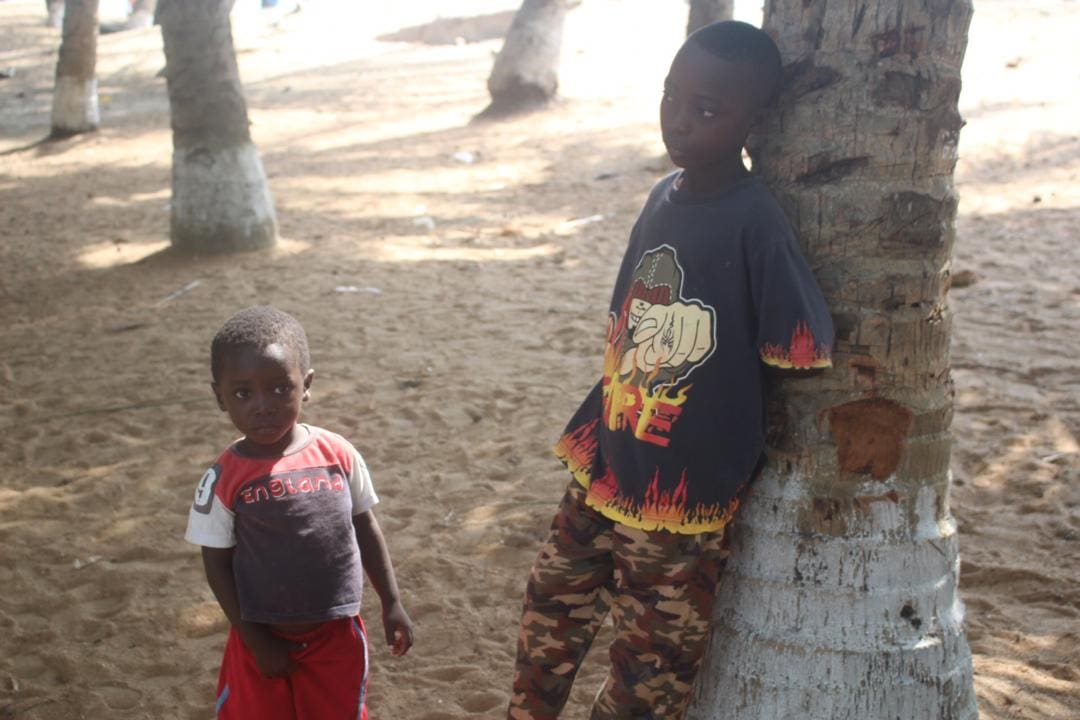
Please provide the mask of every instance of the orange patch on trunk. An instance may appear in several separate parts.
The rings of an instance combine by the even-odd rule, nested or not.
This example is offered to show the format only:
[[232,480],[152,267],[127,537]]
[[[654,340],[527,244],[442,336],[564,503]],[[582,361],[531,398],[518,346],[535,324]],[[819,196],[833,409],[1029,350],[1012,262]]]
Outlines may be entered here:
[[913,413],[906,407],[887,399],[876,398],[852,402],[830,408],[827,412],[830,431],[837,446],[838,459],[841,469],[850,472],[870,475],[876,479],[883,479],[892,474],[900,463],[907,435],[912,425]]

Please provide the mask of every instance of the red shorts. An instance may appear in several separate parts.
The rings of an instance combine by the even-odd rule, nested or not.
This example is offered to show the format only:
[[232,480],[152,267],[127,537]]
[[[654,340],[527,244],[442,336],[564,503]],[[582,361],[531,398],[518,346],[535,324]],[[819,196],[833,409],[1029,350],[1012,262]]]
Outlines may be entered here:
[[219,720],[367,720],[365,700],[368,671],[367,633],[359,616],[329,621],[311,632],[287,637],[293,641],[306,644],[305,648],[293,655],[298,667],[286,678],[267,678],[257,667],[255,656],[242,641],[235,629],[230,629],[219,676],[215,717]]

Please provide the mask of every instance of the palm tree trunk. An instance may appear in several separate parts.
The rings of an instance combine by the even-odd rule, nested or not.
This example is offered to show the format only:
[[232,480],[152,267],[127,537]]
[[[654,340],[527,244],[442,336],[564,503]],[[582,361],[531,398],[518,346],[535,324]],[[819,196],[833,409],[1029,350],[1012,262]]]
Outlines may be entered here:
[[166,58],[166,71],[173,132],[173,162],[171,216],[171,239],[174,247],[197,252],[222,252],[266,247],[276,243],[276,217],[260,156],[250,138],[248,118],[232,42],[228,13],[229,5],[225,0],[161,0],[158,8]]
[[558,69],[562,44],[563,27],[567,10],[567,0],[525,0],[514,17],[503,46],[496,58],[488,82],[488,87],[492,100],[484,115],[497,115],[529,109],[545,104],[555,96],[558,86]]
[[64,137],[97,129],[100,122],[96,75],[95,77],[98,27],[98,0],[67,0],[63,18],[63,35],[56,71],[51,118],[51,137]]
[[765,29],[775,37],[787,64],[781,105],[752,142],[751,156],[792,220],[829,301],[838,331],[833,370],[818,378],[785,381],[776,391],[767,468],[750,493],[733,530],[733,553],[719,593],[713,633],[687,718],[757,720],[970,720],[977,717],[970,656],[957,589],[959,565],[956,531],[948,501],[952,390],[949,368],[950,313],[946,303],[957,201],[952,180],[961,120],[956,107],[972,1],[771,0],[766,6]]
[[687,30],[687,35],[704,26],[718,21],[729,20],[733,19],[734,0],[690,0]]

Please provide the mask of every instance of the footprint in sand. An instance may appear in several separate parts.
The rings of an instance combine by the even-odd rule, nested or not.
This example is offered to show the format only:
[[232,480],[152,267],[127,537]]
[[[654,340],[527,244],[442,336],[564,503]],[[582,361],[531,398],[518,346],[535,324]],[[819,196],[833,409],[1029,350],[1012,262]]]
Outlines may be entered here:
[[410,608],[409,609],[409,615],[414,620],[418,620],[431,614],[439,612],[443,609],[439,603],[427,602],[425,603],[421,603]]
[[139,705],[142,697],[142,693],[135,689],[123,686],[115,685],[103,685],[96,688],[96,692],[104,701],[107,706],[113,710],[127,710],[135,708]]
[[444,682],[457,682],[467,675],[476,671],[476,667],[464,665],[451,665],[431,669],[421,672],[422,676],[428,679]]
[[465,698],[461,705],[464,710],[475,713],[491,711],[508,703],[508,698],[500,693],[490,691],[485,692],[474,693]]
[[113,636],[118,632],[114,622],[97,619],[78,619],[65,624],[65,633],[74,640],[81,642],[97,642]]

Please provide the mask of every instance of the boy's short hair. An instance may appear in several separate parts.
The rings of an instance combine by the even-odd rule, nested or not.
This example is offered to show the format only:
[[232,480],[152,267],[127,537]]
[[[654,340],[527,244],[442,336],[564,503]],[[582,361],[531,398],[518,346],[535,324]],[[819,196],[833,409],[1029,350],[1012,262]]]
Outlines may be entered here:
[[310,354],[306,334],[301,324],[293,317],[271,306],[255,306],[240,311],[229,318],[213,338],[211,345],[211,369],[213,380],[218,381],[226,354],[232,350],[241,347],[263,348],[275,343],[280,343],[289,348],[295,353],[302,373],[306,373],[310,366]]
[[730,62],[749,66],[754,74],[754,93],[760,108],[771,104],[779,90],[783,69],[783,62],[777,45],[766,32],[748,23],[737,21],[720,21],[704,26],[693,33],[686,39],[717,57]]

